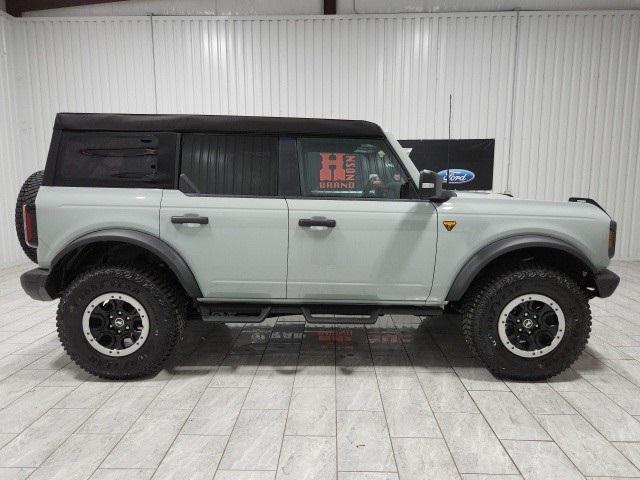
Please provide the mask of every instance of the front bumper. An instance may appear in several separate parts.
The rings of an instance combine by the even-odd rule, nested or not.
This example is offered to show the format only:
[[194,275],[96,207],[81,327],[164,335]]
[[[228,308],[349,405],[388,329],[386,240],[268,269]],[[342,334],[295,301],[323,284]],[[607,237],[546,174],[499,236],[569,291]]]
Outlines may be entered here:
[[39,268],[35,268],[22,274],[20,278],[21,285],[26,294],[35,300],[44,301],[49,301],[53,299],[46,290],[46,282],[49,274],[49,270]]
[[605,269],[594,275],[594,280],[596,292],[597,296],[604,298],[611,296],[615,290],[618,286],[620,281],[620,277],[613,272],[607,269]]

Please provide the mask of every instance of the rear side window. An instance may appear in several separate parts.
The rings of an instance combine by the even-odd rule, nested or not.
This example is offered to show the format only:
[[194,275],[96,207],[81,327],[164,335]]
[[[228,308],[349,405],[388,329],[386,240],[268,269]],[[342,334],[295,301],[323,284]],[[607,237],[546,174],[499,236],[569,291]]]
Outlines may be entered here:
[[181,170],[179,184],[180,190],[186,193],[221,195],[272,196],[277,195],[277,166],[278,138],[273,136],[193,134],[183,134],[182,141]]
[[62,137],[59,152],[57,157],[54,184],[62,186],[128,187],[173,188],[175,175],[176,140],[177,135],[173,133],[121,132],[74,132],[64,131]]

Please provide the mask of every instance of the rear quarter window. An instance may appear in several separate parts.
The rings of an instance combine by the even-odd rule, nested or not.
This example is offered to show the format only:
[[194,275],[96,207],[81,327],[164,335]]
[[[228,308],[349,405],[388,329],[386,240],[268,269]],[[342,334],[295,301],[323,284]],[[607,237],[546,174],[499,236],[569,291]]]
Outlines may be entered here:
[[61,186],[134,188],[138,187],[157,188],[174,188],[175,176],[177,134],[168,132],[78,132],[64,131],[62,136],[56,162],[54,184]]

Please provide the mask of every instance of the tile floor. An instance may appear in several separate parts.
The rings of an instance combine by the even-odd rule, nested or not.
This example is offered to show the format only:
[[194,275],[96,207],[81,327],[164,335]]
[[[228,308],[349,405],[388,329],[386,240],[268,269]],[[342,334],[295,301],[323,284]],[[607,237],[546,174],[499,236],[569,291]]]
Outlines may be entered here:
[[435,478],[496,479],[551,479],[640,477],[640,263],[615,263],[613,268],[624,278],[614,298],[593,300],[593,336],[586,351],[572,369],[546,383],[519,383],[498,381],[473,359],[462,341],[456,316],[423,320],[408,316],[386,316],[372,327],[306,326],[295,316],[253,325],[192,324],[174,362],[154,378],[126,383],[99,381],[76,368],[62,351],[55,334],[55,305],[30,301],[19,288],[18,275],[27,265],[0,271],[0,479],[209,479],[222,480],[305,479],[380,480]]

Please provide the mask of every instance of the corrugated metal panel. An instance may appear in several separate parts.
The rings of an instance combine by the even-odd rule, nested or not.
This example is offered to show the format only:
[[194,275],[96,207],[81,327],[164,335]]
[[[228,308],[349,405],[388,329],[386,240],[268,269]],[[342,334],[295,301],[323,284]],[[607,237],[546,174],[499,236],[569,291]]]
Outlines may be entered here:
[[[362,118],[376,121],[400,138],[447,138],[448,94],[453,94],[453,138],[496,137],[495,190],[503,190],[508,184],[517,196],[544,199],[566,199],[570,194],[589,195],[601,201],[620,221],[619,257],[640,257],[640,246],[632,240],[640,234],[639,219],[632,214],[638,206],[640,130],[639,13],[627,12],[526,13],[520,14],[517,29],[515,13],[252,18],[172,17],[148,18],[143,17],[16,19],[2,16],[3,35],[11,34],[8,51],[0,61],[0,78],[10,86],[0,93],[0,171],[3,183],[2,213],[9,223],[14,194],[24,177],[44,164],[54,113],[61,110],[143,112],[159,112],[258,114]],[[0,237],[0,263],[20,259],[12,232],[5,229]],[[509,149],[513,160],[508,166]]]
[[21,174],[17,160],[21,157],[19,137],[19,125],[15,92],[14,62],[13,47],[14,22],[12,18],[0,11],[0,86],[0,149],[0,220],[2,227],[0,231],[0,265],[12,264],[21,260],[21,253],[17,244],[14,228],[14,212],[17,189],[16,185]]
[[[504,164],[509,129],[515,37],[515,13],[496,14],[273,18],[249,19],[198,17],[161,17],[153,19],[159,112],[329,117],[366,119],[377,122],[400,138],[447,138],[449,93],[453,95],[453,137],[496,138],[498,164]],[[505,168],[497,168],[497,182],[501,185]]]
[[640,170],[638,163],[640,150],[640,12],[580,12],[576,13],[522,13],[519,28],[511,175],[512,190],[517,196],[536,199],[565,200],[571,195],[592,197],[603,204],[619,222],[618,256],[639,258],[640,212]]
[[58,19],[52,18],[15,20],[19,31],[18,44],[18,94],[22,101],[21,112],[25,117],[21,119],[29,129],[23,132],[27,161],[35,162],[34,166],[43,166],[50,141],[53,122],[56,113],[61,111],[96,112],[153,113],[155,109],[155,95],[150,17],[121,17],[105,18],[93,17]]

